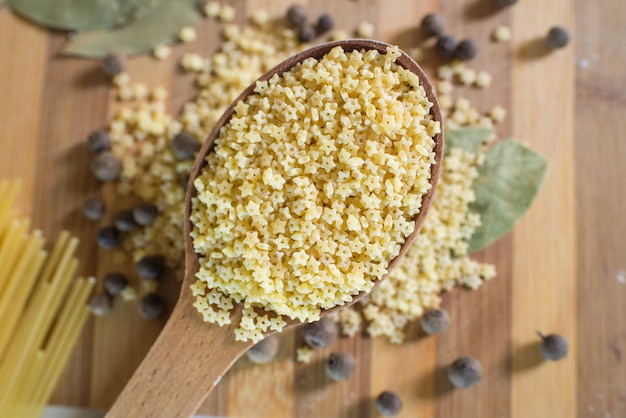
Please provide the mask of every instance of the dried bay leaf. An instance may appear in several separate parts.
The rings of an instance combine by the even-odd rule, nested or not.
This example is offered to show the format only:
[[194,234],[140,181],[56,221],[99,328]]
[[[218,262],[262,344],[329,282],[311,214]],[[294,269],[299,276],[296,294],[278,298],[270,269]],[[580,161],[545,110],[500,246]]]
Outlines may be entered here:
[[446,150],[453,148],[460,148],[467,151],[473,152],[477,152],[480,146],[485,143],[488,138],[493,134],[493,129],[482,127],[471,127],[469,128],[461,128],[449,130],[445,132],[444,144]]
[[151,13],[134,21],[126,26],[110,30],[98,30],[79,33],[65,45],[62,52],[65,54],[88,57],[101,57],[111,52],[130,54],[148,51],[158,45],[170,42],[176,39],[181,28],[187,26],[194,26],[201,18],[198,0],[165,0],[155,7]]
[[58,29],[82,31],[100,28],[109,28],[127,24],[150,13],[162,0],[8,0],[7,3],[13,11],[34,22],[47,27]]
[[470,210],[481,215],[482,225],[476,229],[469,242],[468,253],[472,253],[485,247],[511,230],[531,205],[540,189],[547,172],[548,162],[542,155],[512,139],[508,139],[495,144],[487,153],[484,164],[479,167],[479,177],[474,181],[473,188],[477,199],[470,205]]

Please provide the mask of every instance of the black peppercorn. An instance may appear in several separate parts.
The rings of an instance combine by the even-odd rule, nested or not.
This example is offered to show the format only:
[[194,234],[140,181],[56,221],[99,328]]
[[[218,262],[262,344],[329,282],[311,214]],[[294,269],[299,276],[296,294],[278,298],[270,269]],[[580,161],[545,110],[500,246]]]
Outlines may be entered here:
[[478,48],[476,42],[471,39],[465,39],[460,41],[456,47],[454,53],[455,57],[461,60],[469,60],[474,58],[478,52]]
[[125,232],[130,231],[137,227],[137,224],[133,218],[132,210],[122,210],[117,213],[114,218],[114,222],[115,226],[119,231],[123,231]]
[[176,157],[180,160],[186,160],[193,159],[200,148],[200,143],[195,137],[190,134],[186,132],[182,132],[177,134],[172,141],[171,146],[172,151]]
[[117,272],[113,272],[106,275],[104,279],[104,286],[108,294],[112,296],[118,295],[120,293],[125,289],[128,283],[126,276],[121,273]]
[[132,214],[134,221],[138,224],[142,226],[148,226],[152,224],[158,213],[157,208],[153,205],[146,202],[142,202],[132,209]]
[[95,221],[100,220],[103,216],[105,212],[106,208],[105,202],[101,198],[97,196],[93,196],[86,199],[82,207],[82,211],[85,217],[91,220]]
[[90,150],[95,153],[99,153],[103,151],[111,149],[111,140],[109,135],[107,131],[103,130],[96,130],[89,135],[88,140],[88,145]]
[[305,343],[312,348],[324,348],[329,346],[337,338],[338,332],[338,327],[336,322],[327,317],[323,317],[318,321],[303,325],[302,330],[302,335]]
[[105,74],[111,77],[123,72],[124,68],[125,58],[122,54],[116,53],[111,53],[102,58],[101,66]]
[[378,395],[375,402],[377,410],[384,416],[389,417],[395,416],[400,413],[403,405],[401,400],[399,396],[395,393],[391,391],[384,391]]
[[312,26],[304,25],[299,28],[297,32],[298,40],[303,43],[308,43],[312,41],[316,36],[317,35],[316,31]]
[[103,151],[96,156],[92,162],[91,169],[96,178],[102,181],[110,181],[114,180],[118,177],[121,170],[121,162],[109,151]]
[[262,364],[267,363],[271,361],[275,358],[279,348],[279,343],[278,339],[274,334],[265,338],[248,349],[246,353],[247,357],[254,363]]
[[538,333],[542,340],[541,348],[541,352],[544,358],[549,360],[556,361],[560,360],[566,357],[568,352],[569,345],[566,339],[562,335],[558,334],[552,334],[545,336],[539,332]]
[[113,227],[107,226],[109,227],[104,227],[99,230],[97,234],[97,241],[99,246],[104,249],[111,249],[116,248],[119,244],[119,234],[117,229]]
[[97,316],[105,316],[111,311],[112,307],[112,302],[111,298],[107,293],[103,292],[99,292],[94,294],[91,298],[89,304],[90,311]]
[[166,307],[165,302],[160,296],[154,293],[150,293],[144,297],[141,301],[140,308],[140,314],[143,318],[148,319],[155,319],[163,315]]
[[482,372],[480,363],[475,358],[467,356],[459,358],[450,365],[448,369],[448,378],[453,385],[458,388],[467,388],[476,384],[481,378]]
[[289,7],[287,11],[286,15],[288,22],[294,26],[298,27],[304,24],[308,16],[308,13],[305,7],[301,5],[296,4]]
[[424,314],[420,320],[421,328],[428,334],[439,334],[444,332],[448,327],[450,323],[450,319],[448,313],[443,309],[433,309],[428,311]]
[[165,267],[164,258],[158,255],[153,255],[151,256],[146,256],[139,260],[136,265],[136,270],[139,276],[147,280],[154,280],[160,277],[163,272]]
[[331,30],[335,27],[335,23],[334,19],[331,15],[327,14],[323,14],[321,15],[320,15],[317,21],[316,28],[318,34],[322,34],[327,32]]
[[569,43],[569,34],[565,28],[559,26],[555,26],[550,29],[547,36],[546,41],[547,46],[552,49],[556,49],[564,47]]
[[453,57],[455,52],[456,44],[455,38],[449,35],[445,35],[440,37],[439,37],[435,46],[435,50],[442,59],[449,59]]
[[442,16],[438,14],[430,13],[423,17],[420,26],[421,30],[425,36],[429,37],[434,36],[440,37],[444,34],[445,26],[444,20]]
[[325,369],[328,376],[333,380],[348,380],[353,373],[356,367],[356,360],[350,353],[340,351],[331,353],[327,360]]

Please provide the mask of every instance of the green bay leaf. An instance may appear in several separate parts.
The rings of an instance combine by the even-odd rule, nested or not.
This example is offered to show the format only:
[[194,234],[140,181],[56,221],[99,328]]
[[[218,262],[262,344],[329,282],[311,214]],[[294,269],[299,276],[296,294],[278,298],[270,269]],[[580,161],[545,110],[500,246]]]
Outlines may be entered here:
[[444,141],[445,145],[445,149],[457,148],[476,153],[480,146],[485,143],[488,138],[493,134],[493,130],[485,127],[470,127],[468,128],[462,128],[447,130],[445,133],[445,137]]
[[101,57],[111,52],[130,54],[148,51],[158,45],[171,42],[176,39],[181,28],[187,26],[195,26],[201,16],[197,0],[166,0],[161,3],[149,14],[123,27],[107,30],[98,30],[79,33],[65,45],[62,52],[69,55],[88,57]]
[[531,205],[541,187],[547,171],[548,163],[545,157],[511,138],[495,144],[486,155],[484,164],[479,167],[479,177],[474,181],[473,188],[477,199],[470,205],[470,210],[481,215],[482,225],[476,229],[469,242],[468,253],[472,253],[485,247],[511,230]]
[[13,11],[38,24],[55,29],[74,30],[78,31],[119,26],[127,24],[150,13],[162,0],[8,0],[7,3]]

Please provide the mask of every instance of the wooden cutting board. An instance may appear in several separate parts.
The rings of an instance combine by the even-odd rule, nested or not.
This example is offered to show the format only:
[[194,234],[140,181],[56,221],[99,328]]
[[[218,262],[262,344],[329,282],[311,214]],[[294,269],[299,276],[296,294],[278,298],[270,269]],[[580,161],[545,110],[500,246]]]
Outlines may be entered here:
[[[294,349],[301,344],[295,332],[284,334],[278,361],[259,367],[241,359],[213,393],[199,412],[240,417],[376,417],[372,399],[383,390],[394,390],[403,397],[405,417],[625,417],[626,409],[626,218],[623,214],[626,190],[626,143],[621,137],[625,124],[626,49],[621,43],[626,37],[626,4],[621,0],[521,0],[514,6],[496,14],[488,0],[306,0],[313,15],[327,10],[337,18],[340,27],[352,30],[363,20],[376,24],[377,38],[409,49],[419,44],[417,25],[424,13],[436,11],[446,16],[449,32],[459,38],[470,36],[479,41],[481,51],[470,67],[490,71],[494,82],[489,90],[458,89],[483,111],[498,103],[509,110],[506,121],[497,128],[500,137],[515,136],[547,156],[551,164],[547,181],[535,204],[515,230],[476,257],[497,265],[498,277],[474,292],[458,290],[444,296],[444,307],[452,313],[453,327],[441,337],[428,337],[412,325],[406,343],[397,346],[363,337],[341,340],[332,347],[350,351],[358,358],[358,370],[349,382],[328,383],[320,366],[329,350],[317,352],[311,364],[294,363]],[[1,9],[0,14],[0,178],[23,179],[22,206],[49,238],[66,228],[81,238],[81,274],[105,274],[115,261],[94,246],[97,226],[84,220],[78,212],[83,199],[100,187],[88,173],[89,156],[83,141],[91,130],[104,126],[112,111],[112,94],[95,61],[57,57],[66,35],[42,30]],[[162,323],[140,319],[136,303],[118,303],[110,316],[90,321],[51,402],[107,409],[124,385],[158,333]],[[134,79],[152,86],[163,85],[171,90],[170,108],[175,111],[193,95],[192,78],[179,72],[175,64],[184,52],[213,53],[219,46],[218,25],[205,19],[199,29],[199,41],[175,47],[172,58],[160,63],[146,56],[131,59],[127,69]],[[474,355],[483,363],[484,379],[468,390],[450,390],[444,368],[459,355]],[[538,362],[535,331],[563,333],[570,340],[571,352],[566,360],[550,364]],[[570,28],[574,43],[546,57],[539,53],[538,41],[554,23]],[[240,21],[260,7],[277,16],[292,2],[288,0],[231,0]],[[489,41],[490,32],[500,23],[512,27],[512,42],[497,44]]]

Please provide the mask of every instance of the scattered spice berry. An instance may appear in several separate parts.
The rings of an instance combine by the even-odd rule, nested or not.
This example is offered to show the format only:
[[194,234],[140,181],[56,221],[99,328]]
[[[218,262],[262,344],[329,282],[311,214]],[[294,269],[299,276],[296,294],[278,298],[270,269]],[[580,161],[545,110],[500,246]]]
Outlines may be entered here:
[[302,330],[302,335],[305,343],[312,348],[323,348],[327,347],[334,342],[338,334],[338,324],[330,318],[324,317],[317,321],[303,325]]
[[278,352],[279,346],[279,342],[278,338],[274,335],[270,335],[254,345],[246,352],[247,357],[254,363],[262,364],[271,362],[276,356]]
[[303,43],[308,43],[312,41],[313,41],[317,34],[316,30],[312,26],[306,25],[304,25],[299,28],[297,32],[298,40]]
[[559,26],[555,26],[550,29],[547,36],[546,41],[547,46],[552,49],[556,49],[564,47],[569,43],[569,34],[565,28]]
[[461,60],[469,60],[474,58],[478,52],[478,48],[476,42],[469,38],[463,40],[459,42],[455,49],[454,54],[455,57]]
[[101,219],[106,211],[106,207],[105,203],[102,198],[96,196],[92,196],[87,198],[83,204],[82,209],[84,216],[90,220],[97,221]]
[[121,273],[117,272],[113,272],[106,275],[104,279],[104,286],[108,295],[115,296],[121,293],[126,287],[128,283],[126,276]]
[[496,5],[499,7],[505,7],[510,6],[518,2],[516,1],[518,0],[495,0]]
[[200,148],[200,144],[198,140],[192,135],[186,132],[182,132],[177,134],[172,141],[171,146],[172,151],[176,157],[180,160],[184,160],[193,159]]
[[389,417],[395,416],[400,413],[403,405],[401,400],[399,396],[395,393],[391,391],[384,391],[378,395],[375,402],[377,410],[384,416]]
[[425,36],[429,37],[434,36],[441,37],[444,33],[445,27],[445,23],[443,18],[440,14],[429,13],[423,17],[420,26],[421,30]]
[[166,305],[164,300],[160,296],[155,293],[149,293],[141,300],[140,309],[140,314],[143,318],[148,319],[156,319],[164,314]]
[[439,37],[435,46],[435,50],[442,59],[451,59],[454,55],[456,46],[456,42],[454,38],[450,35],[445,35],[440,37]]
[[296,4],[289,7],[287,11],[286,15],[288,22],[294,26],[298,27],[304,24],[304,23],[308,17],[308,13],[305,7],[301,5]]
[[132,209],[132,216],[135,222],[139,225],[143,226],[147,226],[151,225],[156,217],[158,212],[156,207],[151,204],[146,202],[142,202]]
[[448,369],[448,378],[453,385],[458,388],[467,388],[476,384],[481,378],[482,372],[480,363],[473,357],[465,356],[467,357],[460,357],[451,364]]
[[139,260],[136,265],[136,270],[139,276],[144,279],[149,280],[154,280],[160,277],[164,270],[164,257],[157,255],[152,255],[150,256],[146,256]]
[[111,149],[111,140],[109,135],[106,130],[96,130],[89,135],[88,140],[88,145],[90,150],[95,153],[99,153],[103,151]]
[[321,15],[320,15],[317,21],[316,28],[318,34],[322,34],[327,32],[331,30],[335,27],[335,23],[334,19],[331,15],[327,14],[323,14]]
[[438,308],[440,309],[433,309],[426,312],[422,317],[420,321],[421,326],[424,331],[428,334],[439,334],[445,332],[449,326],[450,322],[449,315],[446,310]]
[[115,226],[119,231],[123,231],[125,232],[130,231],[137,227],[137,224],[133,218],[132,210],[122,210],[117,213],[114,218],[114,222]]
[[99,316],[105,316],[111,311],[112,307],[112,299],[107,293],[103,292],[98,292],[93,295],[90,300],[89,305],[90,310],[94,315]]
[[541,352],[544,358],[549,360],[556,361],[560,360],[566,357],[568,352],[569,345],[566,339],[562,335],[558,334],[552,334],[545,336],[539,331],[538,334],[542,340],[541,348]]
[[121,161],[113,155],[110,151],[103,151],[96,156],[91,165],[91,169],[96,178],[102,181],[113,181],[119,176],[121,169]]
[[354,371],[356,366],[355,358],[349,353],[341,351],[330,353],[326,365],[325,371],[329,377],[334,380],[348,380]]
[[111,249],[116,248],[119,244],[119,234],[117,229],[111,226],[107,226],[100,229],[97,234],[97,241],[99,246],[104,249]]
[[102,68],[105,74],[112,77],[123,72],[124,68],[125,58],[122,54],[116,53],[111,53],[103,57],[101,62]]

